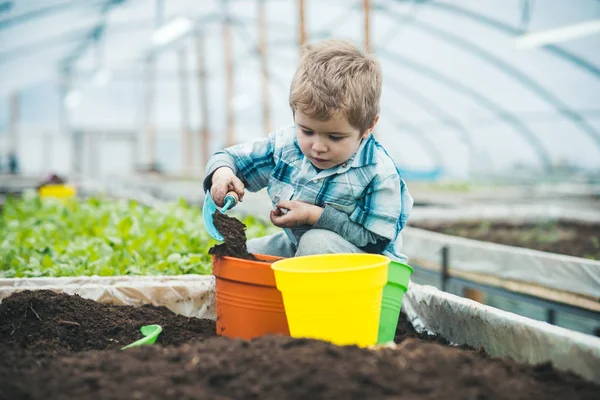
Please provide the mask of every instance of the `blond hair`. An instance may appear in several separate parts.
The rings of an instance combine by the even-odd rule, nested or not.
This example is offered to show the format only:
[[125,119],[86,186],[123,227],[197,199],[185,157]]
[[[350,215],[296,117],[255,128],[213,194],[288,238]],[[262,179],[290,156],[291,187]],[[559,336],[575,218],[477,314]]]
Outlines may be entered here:
[[337,113],[344,115],[352,126],[358,129],[363,133],[373,124],[375,118],[379,111],[382,81],[379,63],[371,56],[366,54],[349,42],[331,39],[304,46],[300,64],[292,80],[289,98],[290,106],[294,112],[299,111],[313,118],[323,121],[327,120]]

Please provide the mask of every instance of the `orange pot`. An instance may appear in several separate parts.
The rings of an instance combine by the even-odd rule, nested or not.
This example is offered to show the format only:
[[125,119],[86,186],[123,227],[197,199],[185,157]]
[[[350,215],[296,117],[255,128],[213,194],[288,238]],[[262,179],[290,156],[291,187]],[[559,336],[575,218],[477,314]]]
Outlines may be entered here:
[[[217,334],[222,336],[249,339],[268,334],[290,335],[281,293],[276,287],[275,277],[270,263],[258,261],[252,261],[231,257],[213,257],[213,273],[216,278],[216,310],[217,320],[216,324]],[[274,261],[281,258],[257,254],[256,257],[263,260]]]

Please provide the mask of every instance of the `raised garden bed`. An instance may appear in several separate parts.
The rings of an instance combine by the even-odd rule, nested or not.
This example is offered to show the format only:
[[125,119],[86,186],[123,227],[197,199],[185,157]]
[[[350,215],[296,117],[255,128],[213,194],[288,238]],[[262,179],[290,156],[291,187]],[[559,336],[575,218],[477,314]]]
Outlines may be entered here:
[[[0,395],[0,399],[115,398],[289,398],[360,398],[495,399],[567,398],[572,399],[596,399],[600,387],[569,373],[558,372],[549,365],[529,366],[490,357],[478,351],[444,345],[444,340],[417,333],[405,319],[401,318],[396,337],[397,347],[374,350],[335,346],[324,342],[273,336],[247,341],[214,337],[214,322],[176,316],[163,308],[146,307],[138,308],[103,305],[79,297],[43,291],[17,293],[0,303]],[[159,323],[165,328],[156,345],[119,351],[122,345],[141,337],[138,331],[139,325]]]
[[600,223],[589,223],[562,221],[547,221],[535,223],[510,222],[504,221],[487,221],[420,221],[409,224],[415,227],[451,235],[489,242],[525,248],[595,260],[600,260]]

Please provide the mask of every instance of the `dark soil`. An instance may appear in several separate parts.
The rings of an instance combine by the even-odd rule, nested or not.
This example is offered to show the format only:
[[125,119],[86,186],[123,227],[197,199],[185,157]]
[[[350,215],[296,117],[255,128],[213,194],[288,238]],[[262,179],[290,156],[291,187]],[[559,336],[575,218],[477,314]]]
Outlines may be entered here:
[[215,212],[213,215],[213,223],[224,239],[224,243],[215,246],[209,250],[209,253],[216,256],[227,256],[250,260],[257,261],[258,259],[252,254],[248,252],[246,244],[247,239],[245,234],[246,226],[236,218],[230,217],[220,212]]
[[[373,351],[352,346],[342,347],[319,341],[273,336],[247,341],[214,337],[214,324],[187,337],[188,343],[178,346],[148,346],[119,351],[118,347],[99,342],[77,348],[68,344],[72,333],[63,329],[59,320],[77,320],[80,326],[74,326],[82,337],[101,337],[107,333],[102,326],[111,313],[121,317],[125,324],[129,318],[143,319],[143,323],[160,322],[165,328],[158,343],[180,344],[191,330],[181,329],[178,322],[194,320],[177,316],[163,308],[145,307],[137,310],[131,307],[94,305],[78,296],[52,295],[45,291],[16,294],[4,300],[0,307],[0,325],[19,326],[11,336],[2,329],[0,338],[0,399],[156,399],[167,398],[190,399],[396,399],[596,399],[600,387],[571,374],[555,371],[551,365],[527,366],[510,361],[487,357],[479,352],[441,345],[444,341],[439,338],[417,334],[405,318],[401,318],[396,336],[400,348]],[[50,329],[56,330],[56,334],[44,333],[55,345],[47,347],[48,340],[34,339],[24,346],[14,340],[13,335],[36,335]],[[161,337],[177,330],[184,331],[179,337],[161,341]],[[159,321],[147,321],[136,314],[145,315],[160,315]],[[132,335],[139,327],[134,323],[123,329]],[[197,320],[200,327],[206,321]],[[106,350],[86,350],[91,348],[100,348]]]
[[401,313],[396,330],[394,341],[397,345],[408,339],[420,339],[424,341],[436,343],[444,345],[450,345],[450,342],[444,338],[436,335],[430,335],[426,333],[420,333],[416,331],[411,323],[403,312]]
[[198,343],[168,348],[157,346],[130,349],[126,351],[92,351],[39,358],[20,349],[5,351],[0,368],[0,399],[159,399],[163,398],[194,399],[391,399],[397,398],[420,399],[597,399],[599,387],[571,375],[556,372],[548,365],[525,367],[509,361],[482,358],[476,353],[408,338],[398,350],[386,349],[374,351],[352,347],[339,347],[323,342],[272,336],[250,342],[217,338]]
[[485,221],[475,222],[427,222],[411,223],[410,225],[416,227],[457,236],[513,246],[522,247],[554,253],[568,255],[596,260],[600,260],[600,224],[589,224],[569,222],[548,221],[543,223],[531,224]]
[[59,294],[46,290],[41,291],[25,291],[11,295],[0,303],[0,343],[16,346],[26,349],[51,350],[63,349],[72,351],[118,349],[143,337],[139,330],[142,325],[157,324],[163,326],[163,331],[159,336],[157,342],[163,345],[176,345],[215,335],[215,322],[208,320],[185,317],[175,314],[166,308],[147,306],[142,307],[105,305],[75,295]]
[[36,188],[39,190],[42,187],[48,185],[52,185],[65,184],[66,180],[63,178],[55,174],[52,174],[38,184]]

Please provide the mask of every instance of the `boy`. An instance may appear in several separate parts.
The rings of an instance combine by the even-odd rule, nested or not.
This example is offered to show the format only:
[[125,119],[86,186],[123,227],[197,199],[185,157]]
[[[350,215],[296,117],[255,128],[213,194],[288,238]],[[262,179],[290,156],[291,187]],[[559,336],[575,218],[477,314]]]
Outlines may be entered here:
[[266,187],[275,208],[269,216],[273,224],[285,230],[280,233],[248,241],[248,249],[250,253],[287,257],[331,253],[382,253],[395,260],[407,261],[401,253],[401,233],[414,203],[392,160],[371,133],[377,123],[381,90],[381,71],[378,63],[348,42],[336,40],[327,40],[304,48],[301,63],[292,81],[289,98],[295,125],[271,134],[265,139],[238,145],[216,153],[208,162],[204,187],[211,190],[211,195],[217,205],[222,205],[226,192],[234,190],[242,200],[245,188],[253,192]]

